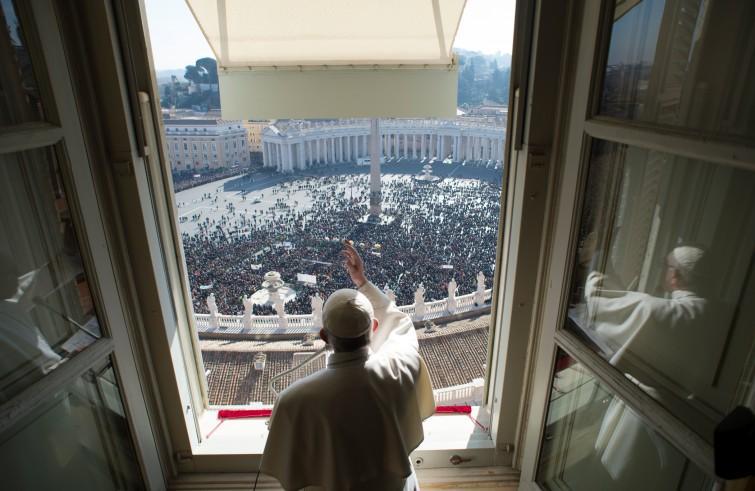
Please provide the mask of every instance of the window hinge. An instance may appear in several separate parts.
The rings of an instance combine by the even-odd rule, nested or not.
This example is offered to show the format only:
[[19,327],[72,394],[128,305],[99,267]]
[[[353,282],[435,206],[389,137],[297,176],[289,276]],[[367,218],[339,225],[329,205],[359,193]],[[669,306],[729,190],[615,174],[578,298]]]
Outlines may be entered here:
[[192,453],[189,451],[182,451],[180,450],[175,452],[174,457],[177,464],[188,463],[186,462],[191,462],[193,459]]
[[134,174],[134,168],[132,160],[126,160],[124,161],[120,161],[114,162],[113,166],[115,171],[115,174],[120,177],[133,176]]

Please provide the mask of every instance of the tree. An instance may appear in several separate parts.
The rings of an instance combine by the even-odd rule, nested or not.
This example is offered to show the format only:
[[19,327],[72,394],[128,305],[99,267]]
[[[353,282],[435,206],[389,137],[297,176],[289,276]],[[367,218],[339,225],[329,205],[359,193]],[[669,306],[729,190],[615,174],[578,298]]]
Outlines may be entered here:
[[195,84],[218,84],[217,62],[212,58],[201,58],[196,61],[195,65],[187,65],[184,78]]
[[202,58],[196,61],[196,66],[202,76],[203,83],[217,84],[218,80],[217,63],[213,58]]
[[184,75],[185,79],[196,84],[201,83],[201,75],[197,66],[193,65],[186,65],[186,71]]

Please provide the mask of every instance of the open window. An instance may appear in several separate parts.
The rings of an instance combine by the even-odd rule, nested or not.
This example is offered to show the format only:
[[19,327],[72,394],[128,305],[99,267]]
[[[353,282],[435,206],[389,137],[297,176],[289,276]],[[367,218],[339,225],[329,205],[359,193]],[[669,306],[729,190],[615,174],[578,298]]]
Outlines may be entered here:
[[[473,405],[473,415],[432,418],[426,425],[427,440],[416,455],[430,467],[449,465],[449,456],[460,451],[477,466],[508,461],[511,450],[496,453],[500,413],[504,366],[509,362],[524,363],[521,353],[504,362],[508,332],[497,328],[508,314],[502,313],[508,206],[520,206],[507,197],[508,167],[506,135],[510,112],[509,76],[512,46],[487,44],[486,53],[475,52],[475,29],[513,30],[514,8],[468,5],[469,21],[462,16],[459,33],[467,32],[466,50],[450,53],[459,13],[440,9],[447,58],[426,54],[379,60],[385,76],[401,78],[389,94],[361,92],[374,103],[390,96],[394,108],[334,100],[326,109],[310,102],[319,98],[302,92],[312,108],[292,110],[279,92],[300,66],[245,68],[241,62],[224,61],[223,53],[239,53],[233,26],[206,12],[217,12],[218,2],[188,2],[194,16],[181,4],[190,23],[197,18],[216,56],[189,58],[188,67],[172,73],[155,71],[162,114],[155,143],[163,147],[162,170],[152,175],[169,204],[163,212],[162,234],[176,245],[178,309],[187,312],[181,356],[192,358],[196,373],[188,373],[198,416],[196,453],[259,453],[264,445],[264,420],[218,421],[218,409],[271,406],[275,395],[269,386],[274,376],[286,374],[275,382],[276,391],[324,365],[322,359],[294,371],[288,371],[323,345],[317,336],[322,302],[334,289],[351,286],[339,260],[340,240],[352,239],[366,260],[368,276],[414,319],[423,356],[430,368],[437,405]],[[159,6],[147,3],[146,14],[153,40],[165,35]],[[410,29],[401,23],[381,33],[387,47],[413,45],[395,33]],[[303,69],[313,77],[325,77],[335,85],[340,75],[319,62]],[[513,389],[511,416],[506,415],[508,444],[513,436],[519,396]],[[281,104],[278,109],[236,84],[239,78]],[[431,26],[433,43],[439,40],[432,9],[417,17]],[[376,77],[372,67],[341,67],[349,74]],[[328,91],[310,79],[311,90],[326,98]],[[335,117],[351,106],[359,117]],[[161,59],[160,44],[152,41],[153,59]],[[243,445],[235,437],[241,430],[252,436]],[[449,73],[455,76],[451,95],[446,84]],[[432,103],[410,99],[433,94]],[[498,368],[497,379],[488,375],[493,364]],[[431,117],[384,117],[423,114]],[[217,40],[211,31],[220,22]],[[446,99],[454,101],[449,114]]]

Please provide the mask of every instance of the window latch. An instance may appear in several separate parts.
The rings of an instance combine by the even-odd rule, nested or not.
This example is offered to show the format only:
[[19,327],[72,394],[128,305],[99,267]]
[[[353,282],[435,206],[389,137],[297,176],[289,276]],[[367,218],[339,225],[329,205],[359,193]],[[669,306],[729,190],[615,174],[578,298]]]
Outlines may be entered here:
[[463,458],[456,454],[450,457],[449,461],[450,463],[455,466],[460,464],[462,463],[469,462],[473,459],[469,458]]

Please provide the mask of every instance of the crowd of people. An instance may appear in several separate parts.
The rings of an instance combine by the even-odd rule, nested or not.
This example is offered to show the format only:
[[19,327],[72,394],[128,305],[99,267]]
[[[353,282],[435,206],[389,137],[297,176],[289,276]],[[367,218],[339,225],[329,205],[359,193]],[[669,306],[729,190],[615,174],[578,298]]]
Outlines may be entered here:
[[259,172],[259,169],[251,169],[248,167],[238,167],[229,169],[227,168],[192,170],[175,171],[171,174],[175,193],[183,190],[202,185],[221,179],[244,174],[248,175],[255,172]]
[[[219,312],[225,314],[243,314],[242,298],[261,288],[264,273],[273,270],[280,272],[284,281],[297,290],[297,297],[284,305],[287,314],[311,313],[311,296],[318,292],[324,298],[337,289],[350,286],[350,281],[340,262],[341,240],[352,240],[365,258],[369,278],[381,288],[387,287],[395,292],[397,305],[413,304],[415,291],[420,284],[425,287],[425,301],[446,298],[448,281],[454,278],[459,286],[459,295],[473,292],[476,287],[476,275],[480,270],[490,280],[494,268],[501,189],[500,183],[486,180],[447,178],[434,183],[419,183],[410,175],[394,175],[383,178],[382,195],[383,221],[378,224],[365,223],[369,206],[369,176],[362,174],[349,175],[301,176],[257,193],[239,194],[241,200],[260,199],[266,206],[247,210],[220,196],[203,196],[203,200],[223,211],[219,218],[199,217],[194,233],[183,233],[183,243],[195,313],[207,313],[206,297],[214,293]],[[297,272],[315,276],[316,284],[297,283]],[[256,305],[253,310],[257,315],[274,313],[270,307]]]

